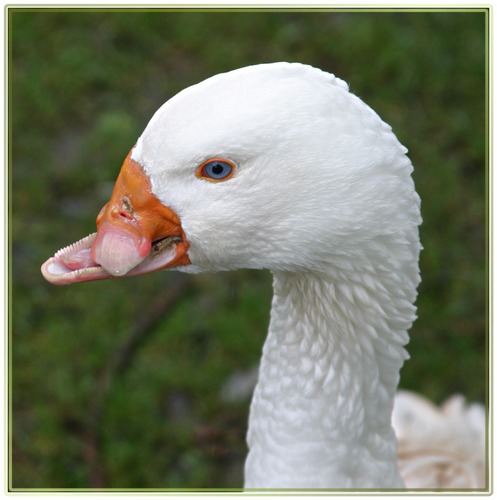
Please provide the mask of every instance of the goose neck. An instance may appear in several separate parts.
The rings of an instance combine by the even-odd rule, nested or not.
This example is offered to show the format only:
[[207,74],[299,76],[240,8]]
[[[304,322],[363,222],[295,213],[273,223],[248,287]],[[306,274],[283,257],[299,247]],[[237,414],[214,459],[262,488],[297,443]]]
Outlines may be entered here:
[[268,336],[264,346],[259,378],[251,408],[248,439],[250,451],[246,466],[246,485],[270,487],[325,487],[329,488],[378,487],[402,487],[396,464],[396,440],[390,423],[394,396],[399,377],[399,371],[407,355],[403,347],[408,340],[407,329],[413,320],[413,305],[401,296],[395,296],[380,279],[363,273],[362,277],[346,280],[334,276],[312,273],[274,273],[274,292]]

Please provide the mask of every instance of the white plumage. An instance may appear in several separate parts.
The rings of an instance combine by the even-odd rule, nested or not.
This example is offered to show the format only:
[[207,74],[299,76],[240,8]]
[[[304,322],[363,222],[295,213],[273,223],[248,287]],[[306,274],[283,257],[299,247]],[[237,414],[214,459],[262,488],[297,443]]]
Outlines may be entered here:
[[465,405],[463,396],[453,396],[437,407],[419,395],[405,391],[397,392],[392,420],[398,441],[398,454],[401,473],[408,487],[428,489],[437,488],[446,489],[483,488],[486,482],[485,457],[485,415],[484,408],[478,404]]
[[[245,472],[247,488],[403,488],[397,461],[397,446],[391,419],[399,372],[407,356],[408,330],[414,320],[418,271],[420,203],[411,178],[412,164],[390,128],[366,104],[349,92],[344,81],[317,69],[299,64],[277,63],[249,67],[215,76],[178,94],[157,111],[124,164],[114,195],[98,221],[98,233],[57,254],[42,267],[45,277],[55,283],[67,283],[173,267],[188,272],[207,272],[243,268],[263,268],[272,271],[274,292],[270,324],[250,413],[248,439],[249,449]],[[400,437],[400,466],[408,485],[418,475],[404,464],[413,447],[405,434],[409,427],[405,415],[416,415],[414,405],[400,409],[394,422]],[[475,473],[470,487],[483,486],[480,473]],[[213,170],[204,170],[213,160],[217,162]],[[483,467],[482,459],[473,463]]]

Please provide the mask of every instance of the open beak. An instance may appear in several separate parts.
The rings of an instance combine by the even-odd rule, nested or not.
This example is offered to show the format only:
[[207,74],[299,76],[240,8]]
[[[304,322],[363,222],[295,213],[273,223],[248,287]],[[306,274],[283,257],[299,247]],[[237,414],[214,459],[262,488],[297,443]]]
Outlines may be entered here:
[[188,254],[189,246],[177,215],[171,208],[162,204],[152,192],[150,181],[141,166],[131,158],[131,151],[124,162],[117,180],[110,200],[103,208],[97,218],[97,232],[92,234],[69,246],[60,250],[42,265],[42,274],[50,282],[56,284],[65,284],[141,274],[161,269],[191,264]]

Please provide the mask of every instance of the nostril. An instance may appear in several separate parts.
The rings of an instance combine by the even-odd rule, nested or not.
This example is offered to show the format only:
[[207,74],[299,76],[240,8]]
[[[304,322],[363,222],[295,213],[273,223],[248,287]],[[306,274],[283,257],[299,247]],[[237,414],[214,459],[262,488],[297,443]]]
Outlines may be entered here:
[[119,212],[119,216],[128,220],[132,220],[135,218],[132,215],[127,212],[123,210],[120,210]]
[[116,219],[124,219],[130,221],[131,221],[135,220],[134,216],[127,211],[126,210],[115,207],[112,211],[111,213],[113,218]]

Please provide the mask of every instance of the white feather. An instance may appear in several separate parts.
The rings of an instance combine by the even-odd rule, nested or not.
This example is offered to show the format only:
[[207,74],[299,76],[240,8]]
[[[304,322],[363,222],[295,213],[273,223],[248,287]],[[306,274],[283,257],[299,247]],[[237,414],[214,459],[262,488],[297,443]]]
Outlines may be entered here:
[[[159,109],[140,138],[132,154],[149,175],[155,195],[178,213],[190,246],[191,272],[214,271],[242,268],[266,268],[274,273],[274,294],[270,324],[251,409],[248,442],[250,450],[246,465],[246,486],[284,488],[395,488],[403,486],[397,463],[397,444],[390,420],[401,367],[406,357],[407,332],[416,316],[414,304],[418,279],[420,203],[411,178],[412,164],[390,128],[337,77],[301,64],[280,63],[250,67],[216,76],[178,94]],[[478,420],[475,430],[479,448],[483,439],[479,410],[465,410],[453,403],[440,412],[429,407],[424,414],[404,399],[398,404],[394,422],[400,437],[401,467],[408,485],[418,485],[419,472],[432,486],[437,478],[424,468],[439,463],[418,450],[422,443],[432,441],[440,432],[424,430],[424,423],[452,429],[448,421],[455,415],[454,429],[462,434],[470,417]],[[210,157],[226,157],[237,165],[236,173],[228,182],[207,183],[195,176],[196,167]],[[446,474],[458,479],[450,484],[463,487],[461,472],[474,464],[482,465],[480,447],[474,458],[464,459]],[[460,449],[458,444],[446,439],[444,457]],[[471,487],[482,485],[480,472],[471,475]],[[416,454],[417,465],[410,467],[406,462],[408,454]],[[406,437],[412,429],[416,440]]]

